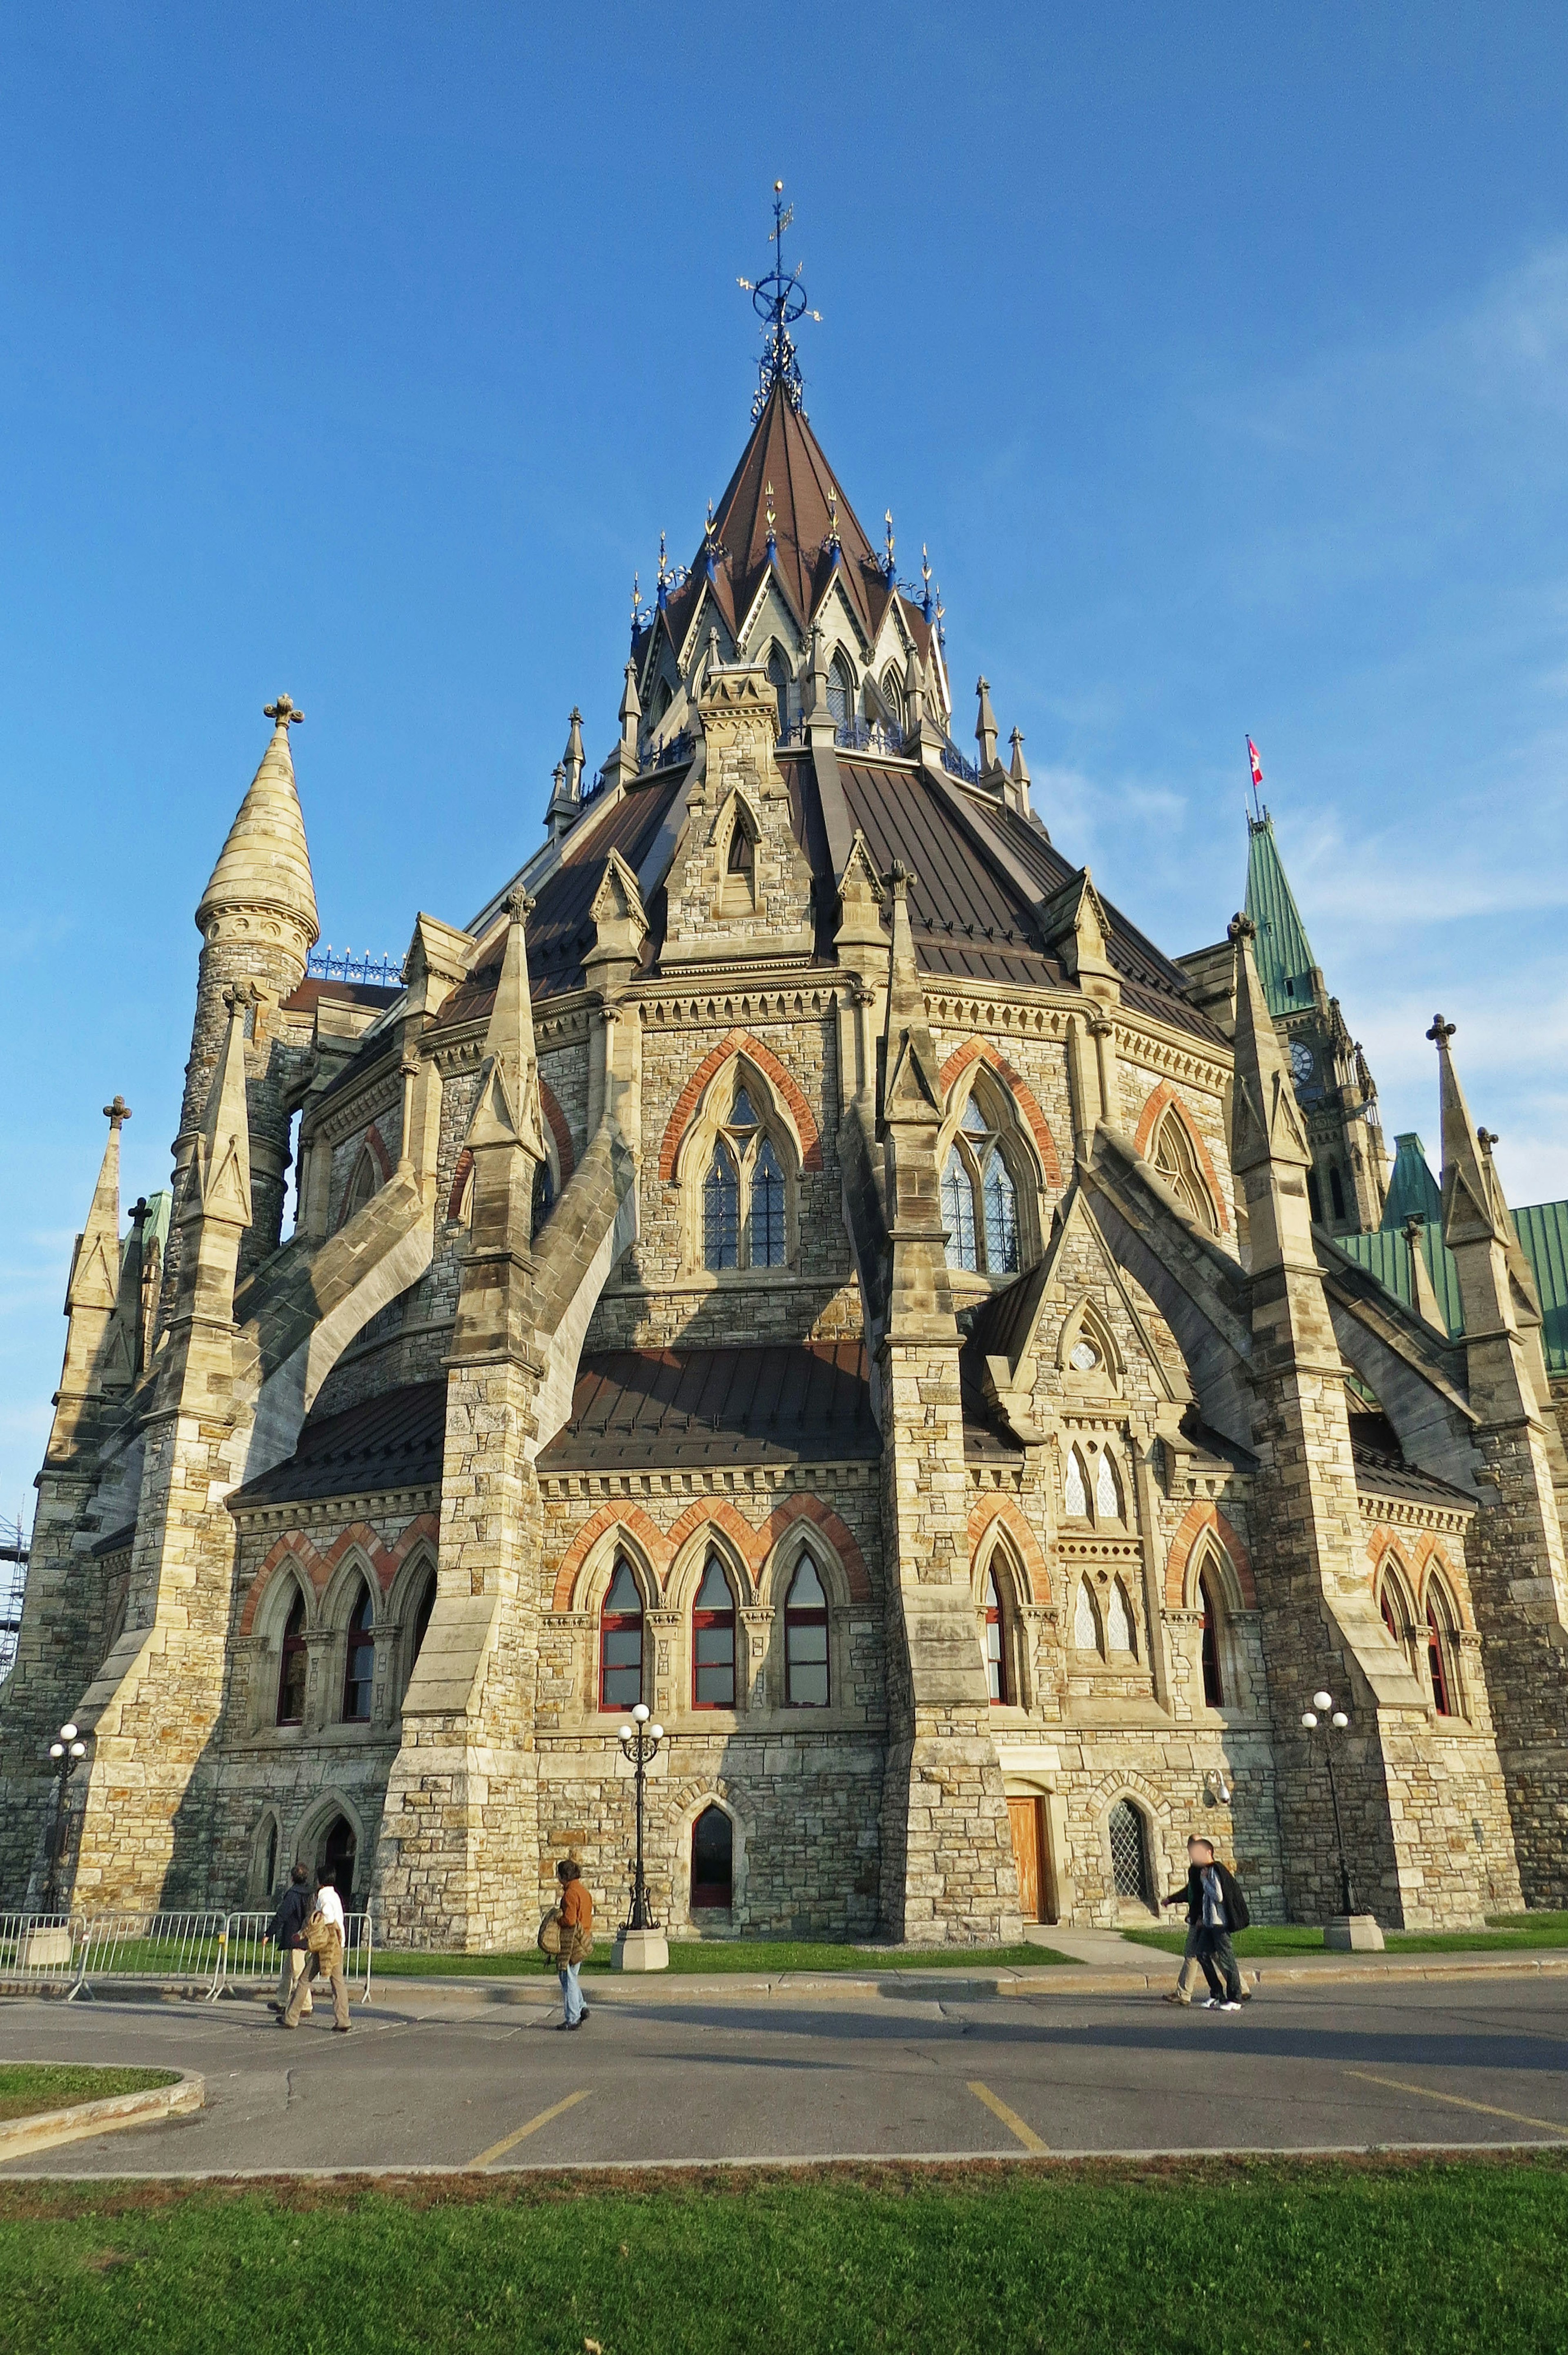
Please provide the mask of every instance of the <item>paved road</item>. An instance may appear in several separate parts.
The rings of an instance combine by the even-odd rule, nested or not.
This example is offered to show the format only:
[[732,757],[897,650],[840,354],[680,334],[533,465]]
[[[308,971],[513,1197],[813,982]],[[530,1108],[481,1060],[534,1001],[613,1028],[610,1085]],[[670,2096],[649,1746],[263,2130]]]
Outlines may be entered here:
[[28,2000],[0,2004],[0,2059],[70,2059],[196,2067],[207,2077],[208,2108],[192,2120],[122,2133],[9,2164],[0,2174],[123,2175],[828,2158],[1150,2151],[1211,2147],[1296,2150],[1373,2144],[1461,2146],[1568,2140],[1568,1984],[1539,1978],[1263,1993],[1237,2015],[1176,2010],[1144,1994],[955,2000],[949,1996],[723,1996],[675,1989],[598,2003],[582,2030],[565,2035],[544,2008],[387,1987],[345,2040],[330,2034],[325,2007],[286,2041],[260,2005],[154,2002],[70,2006]]

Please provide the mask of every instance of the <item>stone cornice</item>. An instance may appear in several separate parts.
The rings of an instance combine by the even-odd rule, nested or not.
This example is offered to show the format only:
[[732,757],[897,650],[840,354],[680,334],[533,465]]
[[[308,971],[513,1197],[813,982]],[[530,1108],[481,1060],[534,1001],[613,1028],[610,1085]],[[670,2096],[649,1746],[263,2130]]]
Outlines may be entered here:
[[273,1502],[249,1506],[230,1497],[227,1503],[240,1533],[247,1536],[302,1529],[309,1527],[381,1518],[409,1518],[425,1512],[439,1511],[441,1496],[439,1485],[356,1492],[334,1497]]
[[1468,1504],[1442,1505],[1404,1497],[1388,1497],[1358,1486],[1358,1500],[1363,1528],[1392,1527],[1464,1536],[1479,1506]]
[[880,1476],[876,1461],[851,1460],[846,1462],[826,1461],[782,1465],[735,1465],[722,1469],[614,1472],[574,1471],[539,1475],[540,1494],[547,1501],[596,1501],[663,1497],[691,1499],[744,1495],[762,1496],[790,1488],[821,1494],[824,1476],[833,1481],[832,1495],[851,1489],[874,1495]]

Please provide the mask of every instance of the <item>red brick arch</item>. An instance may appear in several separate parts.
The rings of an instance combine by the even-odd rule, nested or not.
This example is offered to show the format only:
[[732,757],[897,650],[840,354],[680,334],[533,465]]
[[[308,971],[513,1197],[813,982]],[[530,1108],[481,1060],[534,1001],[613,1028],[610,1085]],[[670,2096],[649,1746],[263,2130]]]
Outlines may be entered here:
[[1369,1537],[1367,1550],[1374,1597],[1386,1554],[1394,1551],[1418,1611],[1424,1607],[1429,1577],[1435,1567],[1453,1604],[1462,1629],[1473,1633],[1475,1625],[1466,1579],[1437,1535],[1430,1531],[1416,1535],[1379,1524]]
[[550,1608],[560,1613],[574,1609],[574,1591],[588,1553],[608,1529],[620,1527],[635,1539],[662,1588],[673,1550],[670,1541],[640,1506],[628,1504],[623,1508],[606,1506],[594,1514],[577,1534],[558,1567]]
[[870,1574],[857,1541],[837,1513],[814,1495],[795,1494],[776,1508],[757,1534],[756,1570],[759,1573],[765,1561],[796,1521],[805,1518],[817,1528],[837,1553],[845,1573],[853,1604],[870,1605],[874,1599]]
[[1197,1545],[1205,1532],[1213,1532],[1231,1561],[1246,1607],[1257,1608],[1257,1598],[1250,1554],[1233,1525],[1215,1504],[1208,1500],[1195,1500],[1189,1508],[1174,1535],[1167,1557],[1165,1598],[1168,1608],[1183,1608],[1188,1567]]
[[971,1510],[967,1527],[971,1567],[988,1533],[999,1523],[1009,1532],[1030,1582],[1033,1600],[1036,1604],[1048,1605],[1053,1599],[1048,1568],[1040,1543],[1014,1498],[995,1495],[980,1499]]
[[1156,1125],[1168,1106],[1173,1106],[1185,1130],[1204,1177],[1222,1232],[1229,1232],[1229,1220],[1223,1189],[1206,1144],[1188,1107],[1168,1081],[1160,1082],[1153,1089],[1142,1107],[1134,1137],[1134,1146],[1139,1155],[1146,1155]]
[[982,1060],[1001,1078],[1014,1097],[1034,1139],[1048,1182],[1058,1189],[1062,1183],[1060,1160],[1050,1126],[1043,1110],[1029,1085],[991,1040],[973,1036],[952,1052],[941,1069],[939,1082],[945,1102],[957,1080],[977,1060]]
[[674,1559],[690,1539],[705,1525],[722,1529],[746,1562],[755,1585],[772,1550],[798,1519],[810,1519],[833,1548],[843,1567],[853,1604],[868,1606],[874,1599],[870,1573],[856,1540],[836,1512],[815,1496],[796,1494],[777,1507],[759,1528],[752,1526],[727,1498],[698,1498],[681,1514],[667,1534],[659,1530],[639,1505],[602,1507],[578,1532],[557,1570],[552,1602],[554,1611],[572,1610],[574,1592],[588,1552],[609,1529],[620,1527],[632,1536],[654,1568],[662,1590],[667,1588]]
[[308,1581],[319,1601],[347,1551],[357,1546],[369,1561],[384,1596],[389,1591],[396,1575],[416,1544],[426,1538],[433,1543],[439,1540],[439,1517],[429,1511],[410,1521],[391,1546],[386,1546],[370,1525],[359,1520],[347,1525],[324,1551],[318,1550],[302,1532],[291,1531],[280,1538],[270,1550],[252,1584],[241,1614],[240,1634],[250,1635],[264,1593],[283,1564],[291,1563]]
[[703,1060],[685,1083],[670,1117],[659,1154],[659,1175],[665,1183],[673,1181],[680,1146],[696,1107],[715,1073],[736,1054],[744,1052],[771,1082],[787,1104],[800,1137],[804,1170],[821,1169],[821,1136],[809,1103],[792,1076],[770,1050],[739,1028],[731,1030]]

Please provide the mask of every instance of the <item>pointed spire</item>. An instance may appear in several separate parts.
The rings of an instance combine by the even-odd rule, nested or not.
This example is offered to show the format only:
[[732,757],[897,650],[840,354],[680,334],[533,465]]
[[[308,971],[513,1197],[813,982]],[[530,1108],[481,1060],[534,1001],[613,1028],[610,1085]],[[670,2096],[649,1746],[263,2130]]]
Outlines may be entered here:
[[920,736],[924,714],[925,690],[923,666],[912,639],[906,652],[904,686],[905,706],[905,720],[906,738],[917,740]]
[[982,675],[977,682],[978,714],[975,733],[980,753],[979,766],[982,778],[988,775],[996,764],[996,747],[999,732],[990,699],[989,682]]
[[245,986],[225,991],[228,1028],[209,1093],[176,1223],[182,1226],[212,1222],[238,1231],[248,1228],[252,1217],[249,1116],[246,1082],[245,1026],[251,996]]
[[120,1133],[124,1121],[132,1115],[118,1093],[102,1110],[111,1125],[86,1226],[77,1241],[65,1304],[68,1316],[82,1310],[112,1311],[118,1295],[120,1258],[119,1220]]
[[622,691],[618,716],[620,722],[622,741],[635,762],[641,715],[635,665],[629,660],[625,667]]
[[197,927],[206,936],[229,911],[263,910],[284,918],[302,935],[306,950],[319,938],[319,924],[305,829],[295,782],[289,731],[304,718],[285,694],[264,709],[274,721],[273,733],[254,778],[239,807],[195,915]]
[[896,576],[895,551],[895,544],[892,511],[889,506],[885,515],[885,532],[884,571],[889,589],[894,587]]
[[[526,957],[525,922],[535,903],[526,890],[515,890],[506,898],[507,930],[486,1037],[484,1071],[466,1140],[471,1146],[497,1142],[518,1143],[537,1160],[545,1154],[539,1126],[537,1072]],[[503,1093],[498,1099],[494,1084],[498,1080]]]
[[109,1391],[130,1388],[143,1368],[143,1231],[151,1211],[145,1198],[140,1199],[130,1209],[130,1232],[121,1250],[118,1289],[114,1311],[108,1327],[101,1356],[101,1387]]
[[1023,737],[1020,729],[1015,726],[1012,732],[1010,742],[1012,757],[1009,773],[1014,791],[1015,802],[1021,815],[1027,816],[1031,814],[1030,792],[1032,781],[1023,752]]
[[1491,1133],[1475,1127],[1455,1066],[1450,1043],[1457,1028],[1438,1014],[1425,1035],[1437,1048],[1439,1062],[1442,1145],[1443,1234],[1450,1248],[1481,1240],[1495,1241],[1507,1246],[1515,1241],[1506,1204],[1490,1155]]
[[1227,931],[1236,957],[1235,1089],[1231,1161],[1237,1173],[1266,1163],[1307,1169],[1311,1160],[1282,1045],[1268,1008],[1255,958],[1256,928],[1245,911],[1234,916]]
[[922,552],[922,575],[923,582],[922,613],[927,624],[931,623],[933,617],[932,571],[927,546],[923,542]]
[[552,841],[557,841],[575,824],[579,814],[579,804],[568,790],[565,764],[558,762],[552,773],[552,794],[546,811],[546,828]]
[[1279,855],[1269,812],[1266,807],[1260,819],[1248,818],[1249,849],[1245,910],[1256,929],[1255,959],[1270,1012],[1277,1018],[1310,1007],[1315,998],[1315,960]]
[[570,713],[568,739],[564,757],[567,789],[574,801],[580,799],[581,783],[585,764],[580,710],[574,703]]
[[1417,1314],[1438,1332],[1446,1335],[1446,1320],[1438,1304],[1427,1257],[1426,1221],[1421,1215],[1412,1214],[1404,1220],[1402,1231],[1408,1253],[1412,1299]]
[[932,1127],[939,1124],[942,1100],[936,1053],[930,1035],[924,992],[914,948],[907,903],[907,893],[915,878],[896,861],[883,880],[883,890],[891,905],[891,933],[883,1097],[884,1122],[915,1121]]

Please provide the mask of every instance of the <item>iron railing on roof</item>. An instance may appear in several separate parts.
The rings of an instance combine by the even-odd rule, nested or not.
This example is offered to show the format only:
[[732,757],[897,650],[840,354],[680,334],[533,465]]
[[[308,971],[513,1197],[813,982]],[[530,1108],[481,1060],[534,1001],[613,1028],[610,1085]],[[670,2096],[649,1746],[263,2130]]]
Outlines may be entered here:
[[691,759],[694,751],[694,741],[691,731],[683,730],[659,746],[648,745],[639,749],[639,774],[646,774]]
[[306,976],[386,987],[400,986],[405,979],[402,961],[385,956],[377,958],[366,953],[356,954],[345,946],[340,953],[329,944],[311,950],[307,957]]
[[[834,724],[834,745],[845,749],[876,751],[898,757],[906,752],[909,740],[905,732],[891,724],[853,717]],[[791,722],[777,738],[778,745],[804,744],[809,741],[810,721],[803,716]]]
[[980,778],[978,767],[967,760],[950,741],[944,741],[940,749],[940,759],[945,769],[950,773],[968,783],[978,783]]

